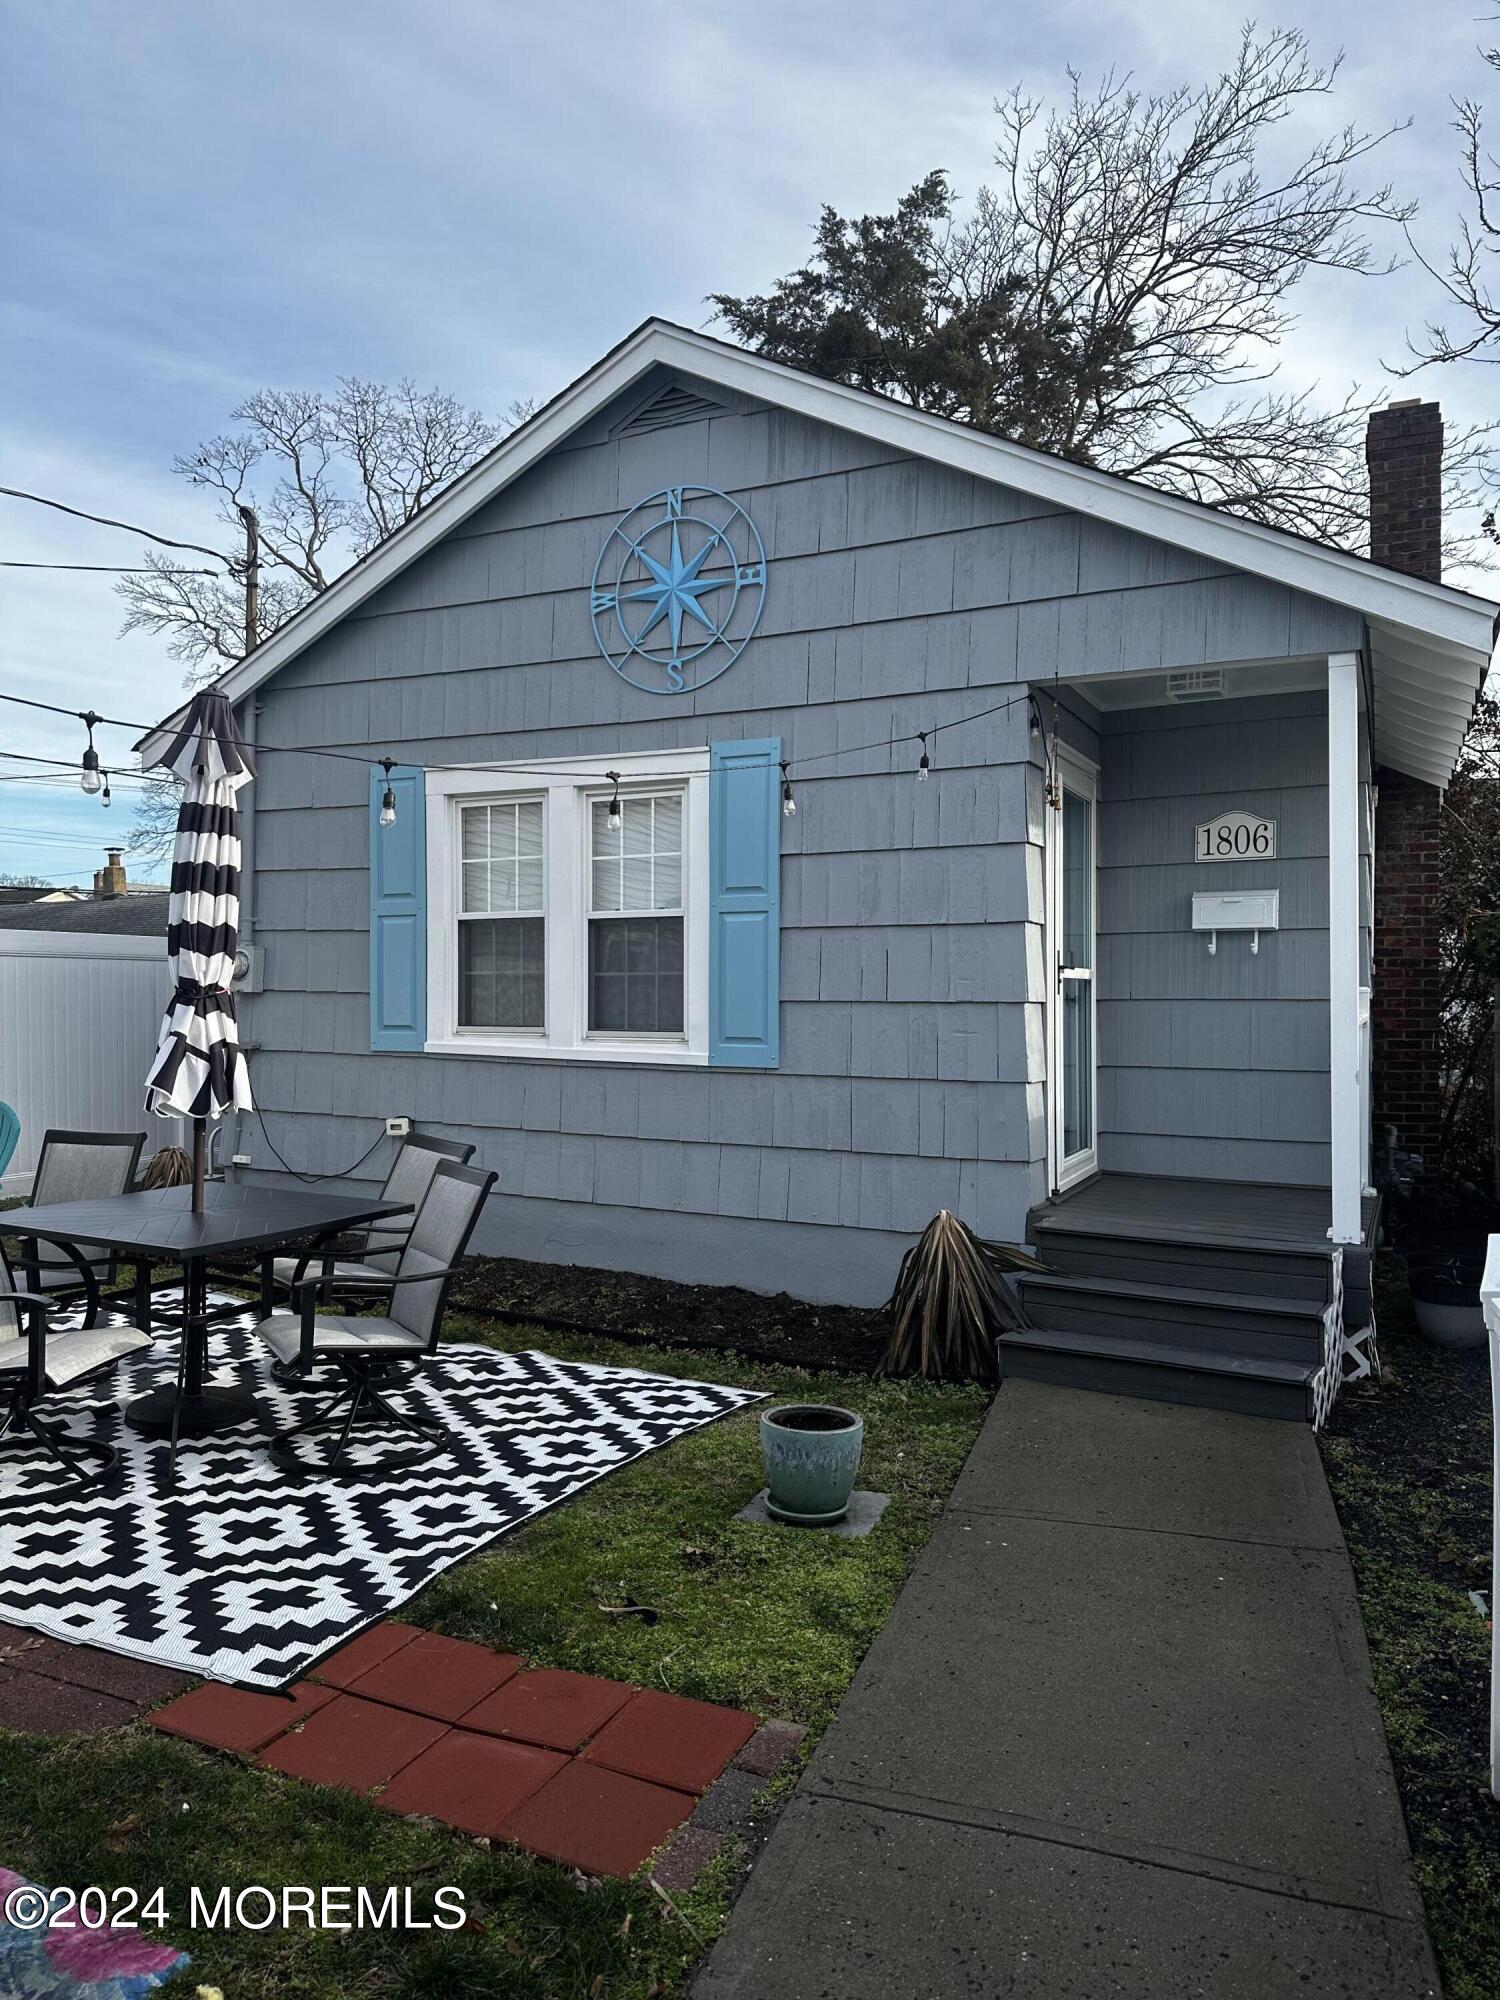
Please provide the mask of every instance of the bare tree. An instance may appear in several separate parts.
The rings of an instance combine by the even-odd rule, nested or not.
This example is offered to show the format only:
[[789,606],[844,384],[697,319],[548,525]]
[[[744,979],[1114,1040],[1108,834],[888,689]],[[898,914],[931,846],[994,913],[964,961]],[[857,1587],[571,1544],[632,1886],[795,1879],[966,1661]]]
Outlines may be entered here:
[[[1384,185],[1363,189],[1354,176],[1388,134],[1346,126],[1272,169],[1263,158],[1280,126],[1334,91],[1341,60],[1316,65],[1302,32],[1248,27],[1230,67],[1214,83],[1145,95],[1112,74],[1091,91],[1073,74],[1067,99],[1051,111],[1016,90],[999,101],[998,183],[981,189],[961,221],[945,175],[928,176],[893,215],[848,222],[825,209],[813,262],[759,297],[713,299],[733,331],[762,352],[1277,526],[1358,549],[1367,532],[1363,443],[1370,402],[1354,388],[1330,401],[1277,385],[1278,354],[1294,325],[1294,288],[1317,269],[1371,277],[1393,268],[1371,248],[1372,227],[1405,223],[1413,211]],[[1453,500],[1465,500],[1484,436],[1470,431],[1452,439]],[[1007,397],[986,397],[996,364],[1008,355],[1032,358],[1032,374],[1012,373]]]
[[[214,437],[173,463],[176,473],[219,496],[219,513],[238,545],[241,506],[253,507],[259,523],[260,565],[256,640],[263,641],[352,561],[420,512],[444,485],[483,456],[502,436],[502,428],[438,389],[419,391],[409,378],[391,387],[350,377],[330,396],[312,391],[257,391],[232,413],[239,430]],[[232,567],[226,576],[194,574],[162,552],[147,552],[148,575],[123,578],[118,588],[128,607],[123,631],[146,631],[165,639],[169,653],[187,666],[189,685],[213,676],[245,653],[244,575]]]
[[[1455,131],[1459,134],[1462,178],[1471,200],[1472,213],[1459,218],[1458,233],[1442,263],[1433,263],[1413,241],[1413,252],[1464,318],[1453,330],[1444,322],[1428,321],[1422,341],[1407,341],[1414,362],[1403,373],[1436,361],[1447,363],[1470,359],[1493,364],[1500,363],[1500,188],[1500,159],[1485,140],[1484,107],[1474,98],[1453,101]],[[1500,74],[1500,48],[1479,49],[1480,60]]]
[[[217,496],[219,514],[238,548],[244,506],[254,510],[259,534],[259,575],[255,609],[255,642],[262,642],[337,577],[343,568],[424,509],[444,486],[483,456],[505,429],[439,389],[419,390],[409,378],[391,387],[349,376],[332,396],[306,390],[265,390],[248,397],[231,415],[238,429],[212,438],[173,463],[176,473]],[[243,657],[246,649],[246,579],[243,567],[231,562],[223,574],[191,570],[166,552],[147,550],[144,574],[123,578],[118,587],[127,607],[123,632],[146,631],[164,640],[169,654],[184,664],[189,687],[212,678]],[[170,852],[179,797],[174,781],[158,776],[140,789],[129,843],[132,854],[158,860]],[[515,404],[511,423],[523,421],[531,406]]]

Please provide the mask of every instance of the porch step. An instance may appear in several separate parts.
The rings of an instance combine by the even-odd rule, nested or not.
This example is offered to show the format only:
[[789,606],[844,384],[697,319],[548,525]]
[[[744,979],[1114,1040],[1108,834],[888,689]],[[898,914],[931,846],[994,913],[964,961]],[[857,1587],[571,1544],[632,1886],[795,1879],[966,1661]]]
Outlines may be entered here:
[[1144,1284],[1127,1277],[1027,1274],[1020,1279],[1021,1300],[1034,1327],[1085,1335],[1112,1342],[1121,1328],[1126,1339],[1164,1346],[1176,1344],[1229,1357],[1260,1357],[1316,1366],[1321,1353],[1324,1301],[1183,1285]]
[[1331,1251],[1287,1245],[1257,1248],[1191,1232],[1161,1234],[1155,1229],[1072,1224],[1064,1211],[1051,1218],[1035,1211],[1029,1222],[1029,1238],[1041,1259],[1057,1272],[1083,1278],[1117,1278],[1146,1286],[1161,1285],[1301,1301],[1321,1307],[1331,1295]]
[[1318,1363],[1239,1354],[1140,1339],[1128,1322],[1087,1333],[1036,1327],[1005,1334],[998,1343],[1001,1378],[1030,1379],[1099,1392],[1227,1410],[1303,1423],[1311,1419],[1310,1385]]

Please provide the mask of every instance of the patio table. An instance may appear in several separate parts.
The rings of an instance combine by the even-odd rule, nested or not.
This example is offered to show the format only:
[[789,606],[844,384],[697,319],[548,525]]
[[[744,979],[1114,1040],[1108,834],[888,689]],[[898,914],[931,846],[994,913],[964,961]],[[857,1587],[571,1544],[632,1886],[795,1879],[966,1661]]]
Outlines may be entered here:
[[[79,1245],[181,1263],[183,1274],[182,1333],[185,1361],[178,1385],[161,1387],[127,1406],[125,1420],[145,1436],[171,1435],[189,1438],[206,1437],[255,1417],[254,1401],[237,1392],[205,1386],[208,1332],[214,1321],[243,1313],[243,1303],[211,1310],[206,1302],[208,1261],[250,1251],[261,1251],[261,1316],[271,1312],[270,1252],[291,1240],[315,1234],[321,1244],[366,1223],[412,1212],[410,1203],[211,1181],[204,1186],[202,1213],[193,1213],[188,1185],[6,1212],[0,1225],[7,1235],[38,1238],[56,1245],[81,1262]],[[98,1308],[97,1286],[90,1285],[86,1323],[92,1325]]]

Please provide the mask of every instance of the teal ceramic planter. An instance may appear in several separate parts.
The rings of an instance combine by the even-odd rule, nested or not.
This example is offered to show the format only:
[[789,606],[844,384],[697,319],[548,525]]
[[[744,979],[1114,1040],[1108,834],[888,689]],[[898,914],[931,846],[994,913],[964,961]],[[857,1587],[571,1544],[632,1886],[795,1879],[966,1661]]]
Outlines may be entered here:
[[760,1423],[761,1446],[768,1489],[767,1509],[775,1518],[801,1525],[822,1525],[839,1521],[846,1512],[860,1463],[864,1430],[863,1420],[852,1411],[829,1405],[793,1405],[766,1412]]

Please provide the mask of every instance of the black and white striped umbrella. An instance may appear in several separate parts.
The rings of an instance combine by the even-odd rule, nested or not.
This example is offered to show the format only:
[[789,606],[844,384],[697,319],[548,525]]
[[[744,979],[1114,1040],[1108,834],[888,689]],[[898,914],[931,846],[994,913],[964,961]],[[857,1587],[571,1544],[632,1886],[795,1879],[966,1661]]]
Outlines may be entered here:
[[157,1050],[146,1080],[146,1107],[151,1112],[199,1119],[253,1107],[247,1067],[239,1049],[231,982],[238,944],[240,860],[238,789],[256,775],[252,756],[240,737],[228,698],[204,691],[194,697],[184,727],[157,762],[183,779],[187,788],[178,813],[170,883],[168,954],[176,989],[163,1020]]

